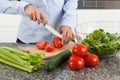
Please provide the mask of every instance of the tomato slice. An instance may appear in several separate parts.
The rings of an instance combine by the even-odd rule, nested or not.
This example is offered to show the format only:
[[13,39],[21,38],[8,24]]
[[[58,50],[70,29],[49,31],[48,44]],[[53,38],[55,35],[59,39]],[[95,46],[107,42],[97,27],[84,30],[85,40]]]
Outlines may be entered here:
[[85,63],[83,58],[75,55],[72,55],[68,61],[68,67],[72,70],[80,70],[84,68]]
[[78,43],[74,45],[72,49],[72,54],[75,55],[82,57],[84,57],[88,55],[88,50],[86,46],[82,44],[78,44]]
[[62,39],[56,36],[53,38],[53,41],[54,47],[58,48],[62,48],[63,44]]
[[90,68],[97,66],[99,62],[99,57],[95,54],[92,53],[90,54],[84,58],[85,62],[85,66],[88,67],[92,67]]
[[42,41],[40,42],[36,42],[36,47],[41,50],[42,50],[46,47],[47,43],[46,41]]
[[49,52],[50,52],[54,50],[54,48],[53,44],[50,43],[48,44],[47,45],[45,48],[46,51]]

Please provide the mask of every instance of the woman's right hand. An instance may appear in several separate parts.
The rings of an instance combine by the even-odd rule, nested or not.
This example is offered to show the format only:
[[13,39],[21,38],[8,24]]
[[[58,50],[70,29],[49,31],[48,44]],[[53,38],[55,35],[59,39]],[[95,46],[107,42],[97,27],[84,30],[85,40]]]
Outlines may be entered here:
[[25,12],[26,14],[31,20],[36,21],[37,21],[38,25],[39,24],[42,22],[40,21],[44,21],[45,24],[48,24],[48,21],[46,17],[43,12],[39,9],[30,4],[26,6],[25,7]]

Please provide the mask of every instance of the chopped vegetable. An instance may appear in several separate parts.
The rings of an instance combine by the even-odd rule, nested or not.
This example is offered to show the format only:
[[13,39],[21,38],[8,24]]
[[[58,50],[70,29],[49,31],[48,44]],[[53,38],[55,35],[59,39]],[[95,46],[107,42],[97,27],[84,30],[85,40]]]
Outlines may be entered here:
[[41,50],[44,50],[47,44],[48,43],[44,40],[45,41],[37,42],[36,43],[36,47]]
[[15,67],[28,72],[31,72],[38,69],[42,66],[43,62],[42,58],[43,56],[43,54],[41,53],[32,53],[28,54],[24,52],[11,48],[7,47],[2,47],[4,46],[0,47],[0,62],[4,63],[11,66]]
[[119,35],[116,33],[112,34],[108,32],[106,32],[102,29],[98,29],[100,30],[94,30],[93,33],[88,34],[84,40],[81,42],[86,45],[89,51],[89,52],[94,53],[95,53],[100,56],[106,56],[111,55],[115,53],[119,50],[120,50],[120,35]]
[[63,43],[62,39],[56,36],[53,38],[53,41],[54,47],[58,48],[62,48],[63,47]]
[[45,50],[48,52],[52,52],[54,49],[54,45],[51,43],[50,43],[46,45]]

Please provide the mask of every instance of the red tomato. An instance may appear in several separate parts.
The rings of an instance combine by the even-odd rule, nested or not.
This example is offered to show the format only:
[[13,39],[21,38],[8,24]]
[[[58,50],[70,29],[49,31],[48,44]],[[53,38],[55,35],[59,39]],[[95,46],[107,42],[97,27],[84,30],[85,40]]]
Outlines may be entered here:
[[42,50],[46,47],[47,43],[46,41],[42,41],[40,42],[36,42],[36,47],[41,50]]
[[63,44],[62,39],[56,36],[53,38],[53,43],[56,48],[62,48]]
[[45,48],[46,51],[49,52],[53,51],[54,49],[54,48],[53,44],[47,44],[47,46]]
[[98,65],[99,61],[99,57],[95,54],[90,54],[84,58],[85,62],[85,66],[90,67],[96,67],[94,66]]
[[72,54],[75,55],[82,57],[86,57],[84,56],[88,55],[88,50],[86,46],[82,44],[75,44],[73,48],[72,49]]
[[78,56],[72,55],[68,61],[68,67],[72,70],[82,70],[80,69],[84,68],[84,63],[85,65],[84,60],[84,59]]

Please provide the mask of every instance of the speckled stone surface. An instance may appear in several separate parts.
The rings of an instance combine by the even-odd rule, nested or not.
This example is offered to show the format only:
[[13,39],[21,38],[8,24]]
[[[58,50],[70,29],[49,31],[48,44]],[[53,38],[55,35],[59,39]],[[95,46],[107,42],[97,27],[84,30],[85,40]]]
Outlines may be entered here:
[[[53,71],[48,73],[44,70],[40,69],[37,71],[32,73],[28,73],[23,71],[9,66],[4,64],[0,63],[0,80],[120,80],[120,51],[118,54],[113,57],[104,59],[101,59],[99,65],[93,68],[85,68],[79,71],[72,71],[68,68],[67,63],[64,64]],[[26,46],[24,45],[20,45],[13,43],[0,43],[0,46],[7,46],[15,48],[19,48],[21,46]]]

